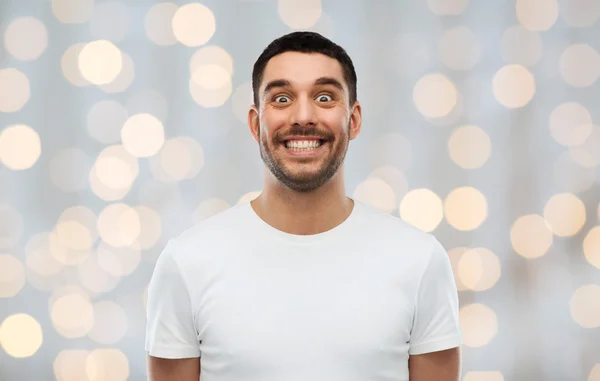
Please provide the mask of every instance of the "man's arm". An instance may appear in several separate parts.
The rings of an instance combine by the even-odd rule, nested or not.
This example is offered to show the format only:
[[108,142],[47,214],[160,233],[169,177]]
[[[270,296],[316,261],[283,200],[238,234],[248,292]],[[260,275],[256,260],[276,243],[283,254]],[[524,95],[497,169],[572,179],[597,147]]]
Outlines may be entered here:
[[170,381],[174,380],[181,381],[198,381],[200,376],[200,358],[167,359],[155,357],[148,355],[148,381]]
[[460,351],[460,347],[450,349],[416,355],[409,356],[409,381],[459,381],[460,377],[460,362],[461,358]]

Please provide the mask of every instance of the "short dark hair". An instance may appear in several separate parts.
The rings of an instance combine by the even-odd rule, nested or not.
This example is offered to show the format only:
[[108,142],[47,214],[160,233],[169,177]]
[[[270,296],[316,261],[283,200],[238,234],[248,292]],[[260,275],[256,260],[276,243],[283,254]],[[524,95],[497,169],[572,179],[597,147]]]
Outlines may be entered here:
[[323,54],[335,59],[341,64],[343,75],[349,90],[349,99],[350,105],[353,105],[357,98],[357,78],[353,62],[345,50],[340,46],[318,33],[307,31],[298,31],[287,34],[276,39],[267,46],[258,58],[254,65],[252,75],[252,84],[254,105],[258,106],[260,97],[259,92],[265,69],[269,60],[275,56],[287,52],[316,53]]

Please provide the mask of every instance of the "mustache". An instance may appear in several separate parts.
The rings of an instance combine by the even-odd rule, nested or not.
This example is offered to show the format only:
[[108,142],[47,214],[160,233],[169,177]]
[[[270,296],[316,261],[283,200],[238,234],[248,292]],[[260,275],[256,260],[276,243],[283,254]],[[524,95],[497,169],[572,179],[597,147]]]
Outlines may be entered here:
[[330,133],[318,130],[314,128],[293,128],[285,133],[285,135],[277,139],[280,142],[287,140],[291,136],[313,136],[323,140],[333,140],[334,136]]

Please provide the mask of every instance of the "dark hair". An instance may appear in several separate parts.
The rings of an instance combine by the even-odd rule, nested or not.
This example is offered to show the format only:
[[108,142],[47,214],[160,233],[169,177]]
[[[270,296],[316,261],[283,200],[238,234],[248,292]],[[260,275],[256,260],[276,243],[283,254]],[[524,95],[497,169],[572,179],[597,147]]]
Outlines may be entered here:
[[258,58],[253,67],[252,78],[253,97],[255,105],[259,106],[259,89],[262,81],[265,68],[269,60],[275,56],[287,52],[320,53],[335,59],[341,64],[343,75],[349,90],[349,97],[350,105],[354,104],[357,98],[357,92],[356,88],[357,76],[351,59],[345,50],[340,46],[318,33],[306,31],[298,31],[287,34],[276,39],[267,46]]

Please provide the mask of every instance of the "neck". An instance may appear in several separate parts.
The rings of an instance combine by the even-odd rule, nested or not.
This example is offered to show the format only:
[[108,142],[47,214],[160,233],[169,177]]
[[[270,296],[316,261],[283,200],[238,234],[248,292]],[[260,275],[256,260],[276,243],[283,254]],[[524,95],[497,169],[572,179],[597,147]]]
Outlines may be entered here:
[[277,229],[290,234],[305,235],[318,234],[333,229],[347,219],[354,207],[354,201],[345,195],[343,176],[343,170],[341,167],[337,174],[328,182],[313,192],[301,193],[291,190],[273,178],[270,173],[265,173],[265,180],[262,192],[255,200],[251,201],[251,205],[257,215],[267,223]]

